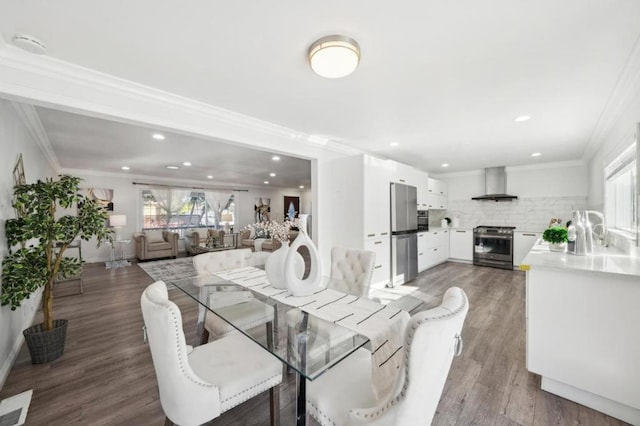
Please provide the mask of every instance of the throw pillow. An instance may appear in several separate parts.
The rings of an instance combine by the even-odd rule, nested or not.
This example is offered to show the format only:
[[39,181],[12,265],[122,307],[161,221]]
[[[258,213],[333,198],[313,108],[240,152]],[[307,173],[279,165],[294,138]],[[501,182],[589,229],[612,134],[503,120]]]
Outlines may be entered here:
[[249,239],[255,239],[255,235],[256,229],[254,226],[251,226],[250,229]]
[[200,240],[206,240],[208,236],[208,233],[207,228],[196,228],[196,231]]
[[152,243],[163,242],[165,241],[162,234],[163,230],[152,230],[148,231],[144,231],[144,235],[147,242],[148,243]]
[[256,229],[255,232],[254,239],[265,238],[269,238],[269,234],[267,230],[259,228],[260,229]]

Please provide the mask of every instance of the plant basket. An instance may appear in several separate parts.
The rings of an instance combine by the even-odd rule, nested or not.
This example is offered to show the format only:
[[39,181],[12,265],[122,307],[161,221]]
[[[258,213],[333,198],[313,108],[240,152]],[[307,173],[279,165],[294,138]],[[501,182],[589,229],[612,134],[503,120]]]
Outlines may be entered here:
[[63,355],[68,321],[64,319],[54,320],[54,328],[49,331],[43,331],[43,324],[38,324],[30,327],[23,331],[24,336],[31,356],[32,364],[40,364],[50,362],[58,358]]

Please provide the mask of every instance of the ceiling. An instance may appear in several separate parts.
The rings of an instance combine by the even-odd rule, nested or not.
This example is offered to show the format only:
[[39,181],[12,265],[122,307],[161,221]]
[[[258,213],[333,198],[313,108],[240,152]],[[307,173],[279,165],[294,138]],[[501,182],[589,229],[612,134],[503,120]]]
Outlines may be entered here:
[[[244,0],[229,2],[93,2],[62,0],[54,2],[11,2],[0,16],[0,31],[7,41],[19,32],[39,37],[52,57],[188,97],[312,135],[317,135],[433,172],[468,170],[499,165],[521,165],[581,158],[640,35],[640,0],[541,0],[528,2],[508,0],[406,1],[393,2],[354,0],[348,1],[326,0],[320,8],[301,1],[256,2]],[[317,38],[338,32],[358,41],[362,52],[361,64],[353,74],[337,81],[316,76],[306,62],[306,50]],[[71,152],[75,148],[67,141],[64,148],[53,146],[62,162],[61,148]],[[112,149],[101,158],[120,162]],[[530,115],[530,121],[517,123],[515,116]],[[87,139],[75,138],[88,150]],[[133,139],[127,142],[127,150],[138,143]],[[543,153],[532,159],[533,152]]]
[[[36,107],[37,112],[61,167],[68,169],[90,169],[98,172],[115,173],[128,173],[134,176],[148,176],[201,181],[205,181],[210,185],[267,186],[285,188],[297,188],[301,185],[309,189],[311,185],[311,161],[277,154],[278,161],[273,160],[274,153],[247,148],[218,141],[208,140],[167,132],[157,132],[152,129],[45,108]],[[164,136],[165,140],[155,140],[153,135],[159,133]],[[177,170],[167,169],[167,165],[178,166]],[[129,167],[129,171],[122,171],[123,166]],[[189,162],[191,166],[185,166],[183,162]]]

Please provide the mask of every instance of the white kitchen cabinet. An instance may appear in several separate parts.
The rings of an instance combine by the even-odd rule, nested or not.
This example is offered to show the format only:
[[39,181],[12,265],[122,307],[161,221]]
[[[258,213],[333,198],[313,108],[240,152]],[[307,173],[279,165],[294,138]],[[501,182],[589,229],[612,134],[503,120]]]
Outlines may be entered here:
[[513,252],[513,262],[514,266],[519,266],[523,260],[539,238],[541,239],[542,233],[538,232],[530,232],[514,231]]
[[424,172],[418,171],[418,177],[417,184],[418,182],[417,191],[417,210],[428,210],[428,173]]
[[473,231],[470,229],[451,229],[449,233],[450,235],[450,258],[455,260],[472,261],[473,259]]
[[[424,255],[425,259],[423,260],[425,268],[426,269],[446,261],[449,256],[449,229],[436,229],[425,233],[426,243],[426,250]],[[419,259],[419,266],[420,264],[420,257]]]
[[331,176],[334,182],[334,190],[329,201],[332,206],[331,245],[360,249],[376,249],[376,267],[373,278],[371,283],[388,283],[390,278],[390,188],[391,176],[395,169],[395,162],[381,159],[367,155],[360,155],[337,159],[332,163]]
[[422,272],[428,268],[427,253],[429,248],[427,243],[428,237],[428,232],[420,232],[417,236],[418,241],[417,245],[418,257],[418,272]]
[[389,282],[391,271],[390,258],[390,238],[386,237],[365,240],[363,245],[365,250],[369,250],[375,252],[375,260],[371,283],[383,283],[385,284]]
[[448,208],[448,193],[447,186],[446,182],[445,182],[431,178],[428,178],[427,201],[427,205],[428,209],[444,210]]

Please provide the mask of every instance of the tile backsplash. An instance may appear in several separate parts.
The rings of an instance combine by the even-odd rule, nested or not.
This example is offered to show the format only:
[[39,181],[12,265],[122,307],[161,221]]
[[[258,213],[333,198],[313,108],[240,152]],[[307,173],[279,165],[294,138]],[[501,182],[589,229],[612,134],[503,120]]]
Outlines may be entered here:
[[446,216],[451,218],[458,217],[460,221],[460,228],[469,229],[479,225],[492,225],[515,226],[518,231],[540,232],[548,227],[551,218],[561,218],[563,224],[570,220],[574,209],[583,210],[587,208],[587,197],[555,197],[521,198],[508,202],[481,201],[469,200],[449,200]]

